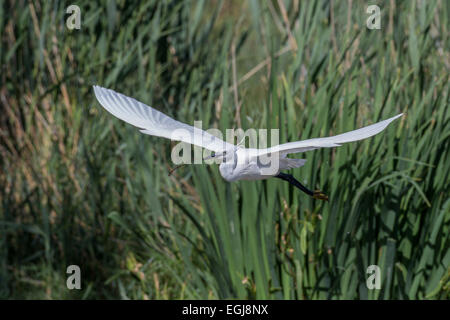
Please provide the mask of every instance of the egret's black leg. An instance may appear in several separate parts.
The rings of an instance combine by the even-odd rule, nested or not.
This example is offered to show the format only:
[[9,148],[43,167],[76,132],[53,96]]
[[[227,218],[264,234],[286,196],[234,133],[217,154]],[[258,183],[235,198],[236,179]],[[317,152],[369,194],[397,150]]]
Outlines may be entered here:
[[302,191],[311,196],[315,195],[313,194],[315,193],[304,186],[296,179],[291,175],[289,174],[282,173],[280,172],[276,177],[286,181],[298,188]]
[[328,201],[328,196],[327,196],[320,191],[312,191],[307,188],[291,175],[289,174],[281,173],[281,172],[275,177],[286,181],[298,188],[305,193],[312,197],[316,199],[324,200]]

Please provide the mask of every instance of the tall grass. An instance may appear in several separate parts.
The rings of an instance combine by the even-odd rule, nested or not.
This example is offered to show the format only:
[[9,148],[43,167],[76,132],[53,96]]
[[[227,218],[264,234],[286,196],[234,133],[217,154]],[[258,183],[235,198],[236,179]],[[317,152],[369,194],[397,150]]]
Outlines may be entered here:
[[[366,29],[366,5],[356,1],[165,1],[130,1],[78,2],[82,13],[81,30],[68,30],[65,25],[67,1],[5,1],[0,7],[1,60],[0,209],[0,298],[57,298],[208,299],[223,298],[296,299],[448,299],[450,268],[449,234],[450,212],[448,151],[450,130],[449,97],[449,6],[447,1],[381,2],[381,30]],[[310,187],[322,190],[330,196],[328,204],[311,199],[284,182],[272,178],[267,181],[226,183],[220,176],[217,166],[193,165],[168,175],[172,142],[144,135],[103,111],[93,96],[92,84],[105,86],[136,98],[186,123],[198,120],[224,131],[228,128],[280,128],[280,142],[337,134],[405,112],[405,116],[391,125],[385,132],[362,142],[297,155],[307,159],[307,165],[290,173]],[[66,266],[73,264],[82,267],[82,291],[66,290]],[[367,267],[374,264],[381,267],[381,290],[369,290],[366,285]]]

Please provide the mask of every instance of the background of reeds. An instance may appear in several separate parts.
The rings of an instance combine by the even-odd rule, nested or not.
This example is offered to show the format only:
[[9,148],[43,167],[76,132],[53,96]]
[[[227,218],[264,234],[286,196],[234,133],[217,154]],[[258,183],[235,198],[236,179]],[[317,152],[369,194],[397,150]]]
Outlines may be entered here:
[[[186,299],[245,298],[287,299],[449,299],[449,234],[450,214],[449,179],[450,114],[449,108],[449,31],[450,3],[446,1],[370,1],[381,7],[381,30],[367,29],[366,1],[300,1],[296,0],[248,1],[75,1],[81,7],[81,30],[68,30],[65,11],[72,1],[44,1],[4,0],[0,6],[0,298],[51,299],[77,298]],[[313,200],[279,179],[254,182],[225,183],[220,176],[217,166],[195,165],[182,168],[169,177],[171,141],[147,136],[107,114],[96,101],[91,86],[96,83],[136,98],[186,123],[200,120],[223,131],[227,128],[280,128],[281,142],[341,133],[405,112],[406,116],[395,122],[383,133],[366,141],[297,155],[308,160],[305,167],[291,171],[297,179],[330,195],[330,203]],[[82,269],[82,291],[66,289],[66,268],[75,263]],[[382,270],[381,290],[366,289],[367,266],[377,264]]]

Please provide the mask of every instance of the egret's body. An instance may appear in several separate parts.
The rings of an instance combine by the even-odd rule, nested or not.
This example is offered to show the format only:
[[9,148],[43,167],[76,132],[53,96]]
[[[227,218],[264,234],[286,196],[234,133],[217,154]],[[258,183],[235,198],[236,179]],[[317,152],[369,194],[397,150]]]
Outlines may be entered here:
[[[94,92],[99,102],[105,109],[118,118],[141,129],[142,133],[171,139],[177,141],[181,141],[193,144],[215,152],[215,156],[209,158],[217,158],[222,160],[219,169],[222,176],[226,181],[247,180],[258,180],[276,177],[287,181],[313,197],[325,200],[329,199],[322,193],[310,191],[299,182],[291,175],[283,173],[281,171],[300,167],[304,165],[307,160],[286,158],[288,154],[299,153],[325,147],[337,147],[344,143],[360,140],[370,137],[382,131],[394,120],[403,115],[401,114],[369,126],[335,136],[323,138],[317,138],[287,143],[264,149],[244,148],[224,141],[202,130],[177,121],[158,111],[134,99],[105,88],[94,86]],[[262,161],[263,156],[277,162],[275,170],[267,171]]]
[[[304,159],[294,159],[283,157],[278,154],[279,169],[270,174],[265,174],[261,167],[261,161],[258,161],[258,154],[263,154],[267,153],[259,149],[237,147],[233,158],[227,159],[220,164],[219,169],[221,174],[224,179],[230,182],[238,180],[261,180],[273,177],[280,173],[281,170],[286,170],[303,166],[307,160]],[[277,153],[273,153],[273,157],[277,156]]]

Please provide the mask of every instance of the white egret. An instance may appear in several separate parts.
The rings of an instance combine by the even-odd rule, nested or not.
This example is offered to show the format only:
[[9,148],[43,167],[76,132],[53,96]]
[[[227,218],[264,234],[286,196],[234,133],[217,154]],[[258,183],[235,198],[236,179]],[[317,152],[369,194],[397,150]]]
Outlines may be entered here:
[[[279,172],[283,170],[297,168],[305,165],[306,159],[295,159],[287,158],[288,154],[304,152],[320,148],[337,147],[344,143],[361,140],[372,136],[382,131],[394,120],[402,116],[402,114],[359,129],[334,136],[323,138],[317,138],[287,143],[263,149],[246,148],[226,142],[202,130],[175,120],[164,114],[134,99],[105,88],[94,86],[95,95],[100,104],[109,112],[118,118],[136,127],[140,128],[142,133],[190,143],[213,151],[214,155],[208,158],[222,159],[219,169],[222,176],[226,181],[247,180],[257,180],[275,177],[287,181],[307,194],[317,199],[328,200],[327,196],[320,191],[312,191],[304,186],[290,174]],[[268,174],[261,165],[260,158],[269,155],[277,160],[278,165],[275,171]]]

